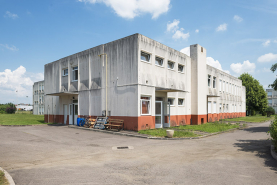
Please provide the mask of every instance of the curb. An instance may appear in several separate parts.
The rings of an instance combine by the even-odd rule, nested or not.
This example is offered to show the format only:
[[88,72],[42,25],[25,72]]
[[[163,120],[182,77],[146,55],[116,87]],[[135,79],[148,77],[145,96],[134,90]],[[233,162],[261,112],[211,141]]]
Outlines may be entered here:
[[184,140],[199,139],[207,137],[216,135],[233,131],[241,129],[244,129],[240,127],[239,128],[235,128],[228,130],[225,131],[212,133],[200,136],[195,137],[181,138],[175,138],[157,137],[149,136],[137,135],[125,133],[123,133],[111,131],[97,129],[85,128],[86,127],[71,126],[71,125],[67,127],[70,128],[72,128],[86,130],[97,132],[99,132],[111,134],[125,136],[141,138],[147,139],[164,140]]
[[10,185],[15,185],[14,180],[13,179],[7,171],[0,167],[0,171],[3,171],[7,180],[8,180],[9,184]]
[[7,127],[18,127],[33,126],[50,126],[48,125],[53,126],[64,126],[64,124],[36,124],[34,125],[0,125],[0,126]]
[[277,160],[277,154],[274,149],[274,147],[275,146],[271,145],[271,154],[274,159]]

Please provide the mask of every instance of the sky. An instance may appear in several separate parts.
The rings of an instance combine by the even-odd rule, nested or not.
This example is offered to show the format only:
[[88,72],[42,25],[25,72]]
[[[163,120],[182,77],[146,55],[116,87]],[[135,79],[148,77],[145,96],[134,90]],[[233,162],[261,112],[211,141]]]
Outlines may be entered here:
[[115,40],[134,34],[139,33],[189,55],[189,45],[198,44],[207,49],[207,63],[237,77],[241,74],[247,72],[260,82],[266,89],[275,79],[277,75],[270,71],[270,67],[277,62],[277,0],[234,0],[230,1],[214,0],[94,0],[42,0],[38,1],[30,0],[0,0],[0,103],[32,103],[32,89],[33,83],[44,79],[44,65],[75,53]]

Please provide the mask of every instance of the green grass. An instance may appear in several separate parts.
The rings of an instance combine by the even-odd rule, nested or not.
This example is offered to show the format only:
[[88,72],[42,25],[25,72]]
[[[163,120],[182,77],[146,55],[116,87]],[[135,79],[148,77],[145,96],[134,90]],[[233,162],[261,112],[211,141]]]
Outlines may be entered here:
[[225,131],[230,129],[237,128],[240,126],[236,124],[233,125],[224,123],[212,122],[214,123],[208,123],[201,125],[184,125],[177,127],[173,127],[176,128],[179,130],[190,130],[201,131],[211,133]]
[[16,111],[15,115],[16,114],[33,114],[33,112],[31,111]]
[[258,115],[254,116],[249,116],[237,118],[227,119],[222,120],[225,121],[232,121],[237,122],[241,121],[250,122],[256,123],[254,122],[262,122],[270,120],[274,117],[273,115],[270,117]]
[[44,115],[40,115],[26,114],[0,114],[0,125],[31,125],[42,124],[46,124],[48,123],[44,123]]
[[0,171],[0,185],[9,185],[8,181],[7,180],[5,177],[5,175],[3,171]]
[[[159,137],[165,137],[167,136],[166,131],[168,129],[153,129],[149,130],[142,130],[138,131],[138,133],[143,134]],[[176,138],[183,137],[196,137],[199,136],[191,132],[185,131],[175,131],[173,137],[178,137]]]

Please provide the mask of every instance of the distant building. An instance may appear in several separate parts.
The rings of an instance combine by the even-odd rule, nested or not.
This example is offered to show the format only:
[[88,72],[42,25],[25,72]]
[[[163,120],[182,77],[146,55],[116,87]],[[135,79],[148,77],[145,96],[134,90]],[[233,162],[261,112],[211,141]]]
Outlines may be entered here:
[[38,81],[40,82],[35,82],[33,86],[33,114],[38,115],[43,115],[44,113],[44,81]]
[[276,114],[277,112],[277,91],[276,91],[272,89],[266,89],[268,101],[268,106],[273,107],[275,111]]
[[17,109],[17,110],[21,111],[19,110],[26,111],[32,111],[33,110],[33,106],[32,106],[28,104],[25,104],[21,103],[17,105],[15,105]]

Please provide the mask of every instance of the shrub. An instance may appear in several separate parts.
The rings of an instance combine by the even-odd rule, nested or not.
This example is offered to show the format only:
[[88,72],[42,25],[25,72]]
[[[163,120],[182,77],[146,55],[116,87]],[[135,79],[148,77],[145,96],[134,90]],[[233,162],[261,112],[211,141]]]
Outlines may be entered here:
[[254,110],[251,111],[251,116],[255,116],[256,115],[256,111]]
[[6,109],[6,113],[10,114],[15,113],[16,109],[15,107],[7,107]]
[[276,153],[277,151],[277,117],[276,115],[274,121],[271,122],[270,126],[269,135],[270,133],[272,143],[275,148]]
[[267,107],[266,112],[268,117],[269,117],[274,114],[275,114],[275,112],[274,108],[270,107]]

